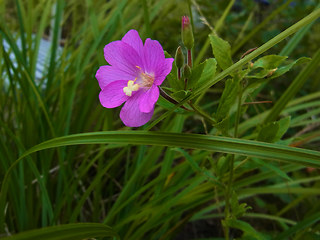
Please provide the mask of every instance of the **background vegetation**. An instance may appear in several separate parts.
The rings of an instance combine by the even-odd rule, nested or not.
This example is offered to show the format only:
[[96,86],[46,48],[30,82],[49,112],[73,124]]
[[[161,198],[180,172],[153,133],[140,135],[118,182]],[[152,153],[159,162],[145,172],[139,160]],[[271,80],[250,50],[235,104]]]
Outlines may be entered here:
[[[25,0],[5,1],[0,4],[0,92],[0,178],[1,184],[0,207],[0,237],[21,233],[14,239],[75,239],[112,237],[126,239],[318,239],[320,228],[319,176],[320,158],[320,109],[319,44],[320,40],[319,7],[317,0],[285,1],[278,0],[262,1],[159,0],[61,1]],[[195,39],[193,81],[199,83],[186,92],[179,89],[175,67],[162,88],[180,103],[175,106],[161,97],[151,122],[137,130],[124,127],[119,118],[119,109],[104,109],[98,101],[99,86],[94,76],[99,66],[106,65],[103,55],[103,47],[109,42],[120,39],[130,29],[137,29],[143,39],[148,38],[157,39],[168,53],[174,56],[177,46],[182,45],[180,31],[182,15],[189,15],[192,21]],[[39,71],[40,41],[45,39],[52,43]],[[262,65],[251,72],[250,66],[255,64],[259,58],[268,55],[278,55],[262,61]],[[239,60],[245,52],[254,47],[259,48]],[[231,65],[223,65],[223,59],[232,59]],[[23,232],[50,226],[56,227],[28,232]],[[189,112],[178,106],[185,105]]]

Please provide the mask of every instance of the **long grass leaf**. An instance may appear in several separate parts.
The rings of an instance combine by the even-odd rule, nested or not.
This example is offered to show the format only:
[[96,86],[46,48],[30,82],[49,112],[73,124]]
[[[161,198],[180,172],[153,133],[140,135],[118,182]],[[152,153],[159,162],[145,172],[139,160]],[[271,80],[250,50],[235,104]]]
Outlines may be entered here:
[[24,232],[14,235],[10,237],[2,238],[4,240],[45,240],[43,239],[50,240],[78,240],[90,238],[103,237],[114,237],[119,239],[118,234],[111,228],[106,225],[98,223],[79,223],[75,224],[68,224],[56,226],[48,227],[40,229]]

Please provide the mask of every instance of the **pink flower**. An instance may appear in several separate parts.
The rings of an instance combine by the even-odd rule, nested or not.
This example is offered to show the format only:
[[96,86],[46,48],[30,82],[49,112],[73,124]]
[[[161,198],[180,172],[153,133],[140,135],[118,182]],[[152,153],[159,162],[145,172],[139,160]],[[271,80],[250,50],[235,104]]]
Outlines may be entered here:
[[102,106],[109,108],[114,108],[119,106],[125,102],[120,114],[120,118],[125,125],[131,127],[138,127],[147,123],[151,118],[153,114],[155,105],[159,97],[159,90],[158,86],[162,84],[167,75],[171,72],[173,58],[165,58],[164,52],[159,42],[155,40],[146,39],[144,45],[136,30],[130,30],[125,35],[121,41],[115,41],[108,44],[104,47],[104,55],[106,60],[110,65],[101,66],[98,70],[95,76],[97,79],[101,90],[99,97]]

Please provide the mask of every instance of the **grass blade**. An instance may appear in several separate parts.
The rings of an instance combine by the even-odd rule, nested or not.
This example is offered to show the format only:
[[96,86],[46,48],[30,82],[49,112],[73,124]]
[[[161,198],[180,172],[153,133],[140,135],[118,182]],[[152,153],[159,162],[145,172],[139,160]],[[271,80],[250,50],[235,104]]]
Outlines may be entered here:
[[23,232],[19,234],[10,237],[2,238],[4,240],[44,240],[42,239],[51,240],[72,240],[92,238],[99,237],[114,237],[119,238],[116,232],[106,225],[97,223],[79,223],[75,224],[68,224],[44,228],[31,231]]
[[265,119],[265,123],[270,122],[275,120],[288,103],[297,93],[301,88],[307,80],[311,73],[312,73],[316,70],[317,70],[320,60],[320,50],[318,50],[313,57],[311,62],[304,68],[294,80],[291,85],[287,88],[285,92],[277,102],[274,106],[269,114]]

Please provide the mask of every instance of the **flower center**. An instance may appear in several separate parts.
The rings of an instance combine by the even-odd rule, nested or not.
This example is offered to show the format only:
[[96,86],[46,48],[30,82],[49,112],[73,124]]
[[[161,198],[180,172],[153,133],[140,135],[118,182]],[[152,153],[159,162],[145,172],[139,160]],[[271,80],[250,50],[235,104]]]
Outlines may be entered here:
[[[153,85],[154,79],[154,78],[153,74],[145,73],[140,66],[135,66],[140,70],[139,75],[140,76],[135,78],[134,80],[129,80],[126,87],[123,88],[123,92],[128,96],[131,97],[133,91],[138,91],[140,87],[149,88]],[[140,79],[137,81],[138,78]],[[139,83],[136,83],[136,81],[138,82]]]
[[137,78],[134,81],[130,80],[128,81],[127,85],[128,86],[123,88],[123,92],[128,96],[132,96],[132,92],[135,91],[137,91],[138,90],[140,86],[137,84],[135,84],[135,82]]
[[154,78],[153,74],[146,73],[143,71],[142,71],[141,67],[137,66],[136,66],[140,71],[141,86],[142,85],[144,87],[150,88],[153,84],[154,80]]

